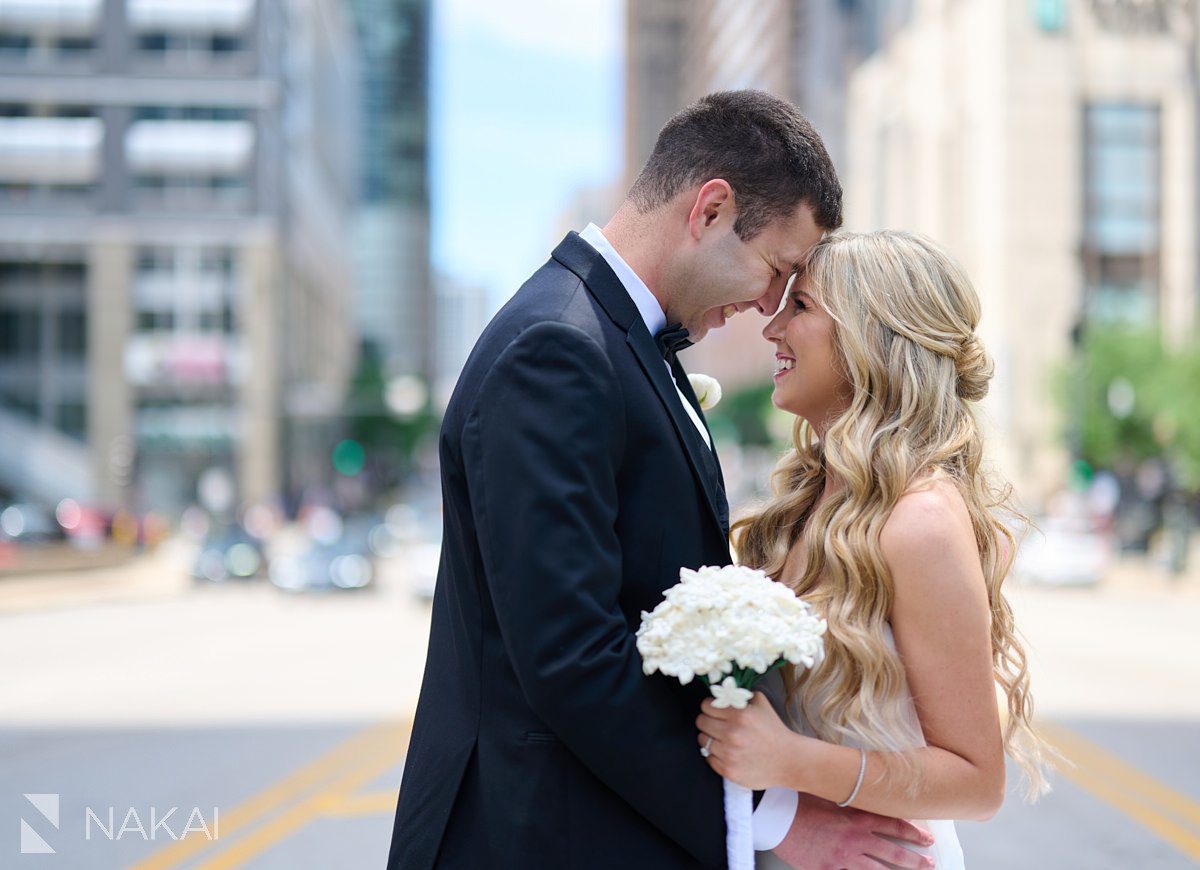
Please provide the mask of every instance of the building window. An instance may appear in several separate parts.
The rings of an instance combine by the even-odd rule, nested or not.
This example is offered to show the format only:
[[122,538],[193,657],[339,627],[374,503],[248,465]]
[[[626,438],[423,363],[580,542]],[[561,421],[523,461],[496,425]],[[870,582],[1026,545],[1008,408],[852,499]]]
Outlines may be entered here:
[[1,261],[0,266],[0,287],[7,286],[17,286],[28,285],[35,282],[40,274],[40,264],[30,261]]
[[171,310],[142,309],[137,314],[137,328],[139,332],[169,332],[175,330],[175,313]]
[[82,440],[86,438],[87,416],[87,407],[85,403],[81,402],[65,402],[55,407],[55,425],[62,432],[71,437]]
[[42,60],[70,59],[89,55],[95,50],[95,40],[89,36],[58,36],[42,32],[38,33],[7,31],[0,33],[0,57],[7,55],[26,58],[37,55]]
[[0,391],[0,408],[17,413],[36,420],[39,414],[39,405],[36,394]]
[[212,53],[217,55],[238,53],[244,50],[244,41],[241,37],[228,35],[216,35],[211,38],[210,48]]
[[1085,108],[1084,258],[1088,317],[1106,321],[1119,320],[1147,324],[1154,322],[1158,306],[1161,234],[1161,121],[1158,106],[1127,103],[1092,104]]
[[61,310],[58,315],[58,339],[60,355],[64,357],[79,358],[86,356],[87,344],[87,325],[86,312],[82,310]]
[[27,34],[21,34],[8,32],[0,33],[0,55],[22,55],[26,54],[31,50],[33,43],[32,37]]
[[95,184],[34,184],[14,182],[0,182],[0,206],[15,208],[68,207],[77,209],[89,207],[92,203],[96,190]]
[[209,56],[220,57],[244,52],[245,42],[241,36],[230,34],[220,34],[188,32],[147,31],[138,35],[137,44],[139,51],[146,55],[181,56]]
[[234,260],[232,249],[220,247],[218,248],[205,248],[201,250],[200,259],[200,272],[210,275],[218,275],[225,278],[232,277]]
[[39,312],[33,309],[0,306],[0,359],[31,361],[39,357],[41,346],[41,322]]
[[134,114],[135,121],[154,120],[191,120],[214,121],[243,121],[249,119],[249,110],[240,107],[220,106],[173,106],[152,105],[135,107]]
[[244,207],[248,202],[249,185],[245,177],[239,176],[177,175],[139,175],[134,178],[134,188],[141,203],[150,206],[192,207]]
[[65,402],[55,406],[55,426],[66,435],[82,440],[86,436],[87,416],[87,408],[85,402]]
[[240,206],[246,204],[249,187],[245,178],[236,176],[178,175],[169,176],[155,175],[143,175],[135,178],[135,188],[144,203],[179,206]]
[[88,54],[94,50],[95,46],[94,38],[89,37],[61,37],[54,41],[55,52],[60,56],[69,57]]
[[143,247],[139,249],[138,256],[137,270],[140,275],[147,276],[159,276],[173,274],[175,267],[175,252],[173,248],[165,247]]

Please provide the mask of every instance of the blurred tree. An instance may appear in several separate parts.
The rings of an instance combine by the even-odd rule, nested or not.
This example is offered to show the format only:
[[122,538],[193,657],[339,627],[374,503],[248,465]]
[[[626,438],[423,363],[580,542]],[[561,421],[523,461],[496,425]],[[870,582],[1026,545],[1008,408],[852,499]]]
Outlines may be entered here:
[[1122,464],[1160,457],[1170,460],[1182,486],[1193,492],[1200,488],[1200,395],[1195,388],[1200,379],[1200,346],[1194,344],[1175,352],[1164,347],[1158,331],[1121,325],[1089,324],[1082,334],[1077,355],[1058,380],[1059,400],[1074,431],[1072,440],[1079,457],[1095,468],[1113,469]]
[[773,442],[767,420],[773,408],[771,401],[773,385],[770,381],[761,385],[744,388],[727,394],[716,407],[705,414],[713,431],[733,429],[740,444],[748,446],[771,446]]
[[1169,439],[1166,445],[1180,483],[1191,493],[1200,492],[1200,389],[1200,343],[1194,342],[1170,358],[1167,387],[1162,398],[1162,409],[1160,413],[1160,437]]
[[398,415],[387,403],[389,381],[381,355],[372,342],[362,342],[357,369],[351,381],[345,414],[345,428],[347,436],[363,446],[365,467],[374,486],[381,490],[391,489],[402,483],[412,470],[413,457],[419,443],[436,429],[437,421],[426,398],[418,411]]

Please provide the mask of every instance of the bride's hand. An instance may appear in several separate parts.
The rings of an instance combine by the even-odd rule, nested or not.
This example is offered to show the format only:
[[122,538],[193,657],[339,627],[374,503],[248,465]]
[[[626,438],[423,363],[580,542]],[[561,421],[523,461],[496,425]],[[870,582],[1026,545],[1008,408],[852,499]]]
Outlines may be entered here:
[[781,720],[764,694],[756,692],[748,706],[742,710],[715,707],[711,698],[702,702],[702,714],[695,720],[699,730],[698,745],[708,748],[707,761],[714,771],[729,780],[750,789],[763,789],[775,786],[788,786],[781,775],[786,768],[784,760],[798,751],[797,739],[804,739],[789,729]]

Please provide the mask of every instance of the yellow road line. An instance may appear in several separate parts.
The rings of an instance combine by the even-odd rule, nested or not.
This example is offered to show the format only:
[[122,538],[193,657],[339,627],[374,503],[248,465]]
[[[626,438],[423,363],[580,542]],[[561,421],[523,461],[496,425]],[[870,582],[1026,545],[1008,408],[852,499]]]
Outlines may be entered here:
[[288,808],[239,840],[222,853],[196,866],[195,870],[229,870],[243,866],[248,861],[297,831],[322,814],[323,808],[333,800],[343,798],[403,760],[407,751],[411,724],[404,727],[402,736],[394,734],[387,740],[380,739],[374,752],[365,759],[360,759],[358,765],[334,779],[325,790],[310,795],[299,803]]
[[358,816],[391,813],[395,811],[398,794],[396,789],[386,791],[348,795],[335,798],[331,796],[321,808],[322,814],[330,816]]
[[359,731],[325,753],[229,811],[220,813],[219,840],[213,842],[200,835],[188,836],[130,866],[129,870],[170,870],[202,851],[214,851],[221,848],[221,840],[253,824],[263,817],[308,791],[319,786],[361,759],[364,754],[377,750],[380,744],[407,742],[410,724],[384,721]]
[[1063,726],[1043,723],[1037,729],[1060,753],[1075,764],[1075,768],[1063,768],[1060,772],[1088,791],[1140,823],[1194,860],[1200,860],[1200,803],[1153,778],[1114,755]]

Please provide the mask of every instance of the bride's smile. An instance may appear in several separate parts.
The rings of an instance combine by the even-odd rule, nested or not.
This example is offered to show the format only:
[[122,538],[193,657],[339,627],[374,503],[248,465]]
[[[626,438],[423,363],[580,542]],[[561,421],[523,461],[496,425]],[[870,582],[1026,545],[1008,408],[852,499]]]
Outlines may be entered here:
[[776,407],[805,418],[818,430],[848,407],[851,390],[848,380],[842,373],[835,346],[835,321],[815,300],[812,289],[805,278],[799,276],[791,285],[783,306],[763,331],[763,337],[775,345],[774,392],[771,400]]

